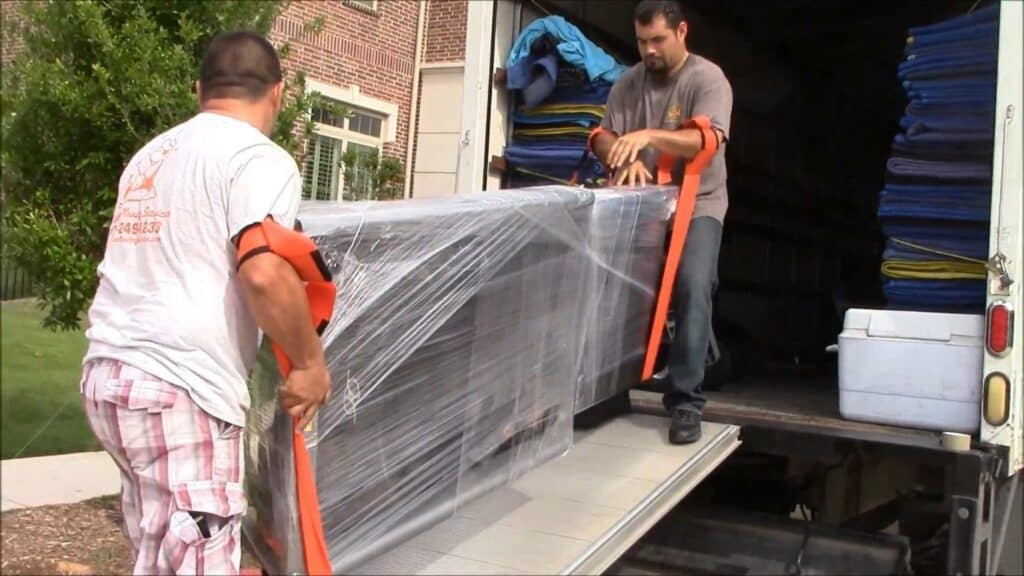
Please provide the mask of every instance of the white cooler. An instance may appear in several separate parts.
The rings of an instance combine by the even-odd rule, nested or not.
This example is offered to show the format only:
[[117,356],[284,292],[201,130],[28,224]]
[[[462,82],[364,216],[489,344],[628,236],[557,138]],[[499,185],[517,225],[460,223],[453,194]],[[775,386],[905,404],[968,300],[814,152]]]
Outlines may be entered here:
[[976,433],[979,427],[984,335],[984,315],[978,315],[851,309],[845,316],[844,329],[839,338],[839,370],[840,414],[848,419],[950,432]]

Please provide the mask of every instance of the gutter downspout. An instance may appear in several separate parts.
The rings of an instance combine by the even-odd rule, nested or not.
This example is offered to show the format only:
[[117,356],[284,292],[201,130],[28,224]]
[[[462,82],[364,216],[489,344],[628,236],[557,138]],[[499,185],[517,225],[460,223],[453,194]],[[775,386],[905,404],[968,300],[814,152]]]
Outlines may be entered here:
[[415,145],[418,141],[418,128],[419,94],[421,82],[421,72],[423,56],[423,47],[425,31],[425,19],[428,0],[420,0],[419,9],[413,78],[413,85],[407,141],[407,147],[404,186],[404,199],[411,199],[411,181],[412,177]]

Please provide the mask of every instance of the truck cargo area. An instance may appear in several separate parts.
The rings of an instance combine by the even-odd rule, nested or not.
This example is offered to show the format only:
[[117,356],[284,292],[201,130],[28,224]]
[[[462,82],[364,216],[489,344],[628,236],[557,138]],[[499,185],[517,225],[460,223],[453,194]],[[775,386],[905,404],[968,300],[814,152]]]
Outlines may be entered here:
[[[886,164],[908,100],[895,72],[905,52],[907,29],[966,13],[978,6],[973,0],[949,0],[937,3],[788,0],[754,3],[742,0],[690,0],[683,3],[689,25],[688,48],[720,64],[732,84],[734,96],[731,137],[727,152],[730,202],[719,259],[719,285],[714,304],[714,330],[721,356],[708,372],[709,418],[742,425],[785,426],[855,437],[874,437],[911,445],[937,446],[939,434],[898,427],[863,425],[838,416],[837,357],[826,349],[837,342],[846,309],[886,307],[879,268],[884,244],[876,212],[886,176]],[[624,64],[638,62],[632,21],[633,1],[591,3],[577,0],[525,0],[517,3],[520,29],[545,14],[562,16]]]
[[515,481],[460,509],[455,515],[405,543],[359,567],[356,573],[373,574],[598,574],[605,571],[739,446],[737,426],[705,423],[702,441],[688,446],[669,445],[665,432],[666,419],[647,415],[629,414],[577,426],[573,448],[565,455],[531,471]]
[[[887,306],[880,269],[885,243],[878,216],[879,196],[887,181],[887,164],[909,100],[896,72],[905,55],[908,29],[949,19],[990,4],[973,0],[866,2],[859,0],[687,0],[682,3],[689,26],[688,48],[722,66],[734,90],[732,126],[727,152],[729,204],[721,248],[713,320],[715,344],[705,383],[705,423],[742,428],[742,446],[716,469],[605,573],[620,574],[730,573],[878,573],[987,572],[991,566],[1019,566],[1001,517],[1021,479],[997,480],[998,457],[981,448],[956,453],[943,446],[943,431],[856,421],[841,416],[836,345],[848,309],[881,309]],[[638,61],[632,14],[636,1],[521,0],[500,3],[493,42],[495,64],[504,62],[503,46],[534,19],[549,15],[562,16],[619,61],[630,66]],[[628,392],[632,418],[657,415],[664,435],[667,425],[658,382],[647,382]],[[504,153],[493,127],[506,124],[504,134],[513,133],[505,111],[492,106],[486,159]],[[992,160],[990,147],[976,151],[979,163]],[[984,314],[983,305],[955,312]],[[507,171],[501,174],[504,187],[515,183]],[[554,563],[548,571],[566,570],[566,563]]]

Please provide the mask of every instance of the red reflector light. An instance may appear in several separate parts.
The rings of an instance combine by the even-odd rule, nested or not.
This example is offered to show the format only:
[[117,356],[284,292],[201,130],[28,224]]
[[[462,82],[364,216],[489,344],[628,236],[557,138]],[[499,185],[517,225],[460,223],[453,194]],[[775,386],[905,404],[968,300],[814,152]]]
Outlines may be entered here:
[[990,353],[997,355],[1002,355],[1008,350],[1011,344],[1011,336],[1013,328],[1013,315],[1009,306],[1004,303],[994,303],[989,307],[987,322],[987,347]]

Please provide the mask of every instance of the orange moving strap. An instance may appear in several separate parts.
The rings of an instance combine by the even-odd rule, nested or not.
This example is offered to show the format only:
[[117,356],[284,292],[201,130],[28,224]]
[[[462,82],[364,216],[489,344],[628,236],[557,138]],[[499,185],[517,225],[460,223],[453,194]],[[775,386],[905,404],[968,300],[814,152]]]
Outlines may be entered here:
[[[661,343],[676,276],[684,250],[686,238],[694,210],[702,172],[711,161],[719,147],[718,139],[707,117],[699,116],[686,122],[680,129],[696,129],[700,131],[702,139],[702,147],[694,158],[687,162],[678,198],[672,226],[672,235],[666,258],[666,262],[657,297],[656,306],[646,353],[642,376],[643,381],[649,380],[653,375],[658,353]],[[667,155],[662,155],[658,161],[658,181],[660,185],[671,180],[671,166],[674,160]],[[662,181],[666,174],[669,180]]]
[[[329,270],[315,244],[307,237],[300,233],[286,228],[267,218],[263,222],[249,226],[238,235],[238,266],[255,255],[269,252],[280,256],[292,266],[305,283],[305,289],[311,313],[311,322],[321,336],[332,316],[336,292]],[[293,431],[293,448],[295,465],[297,501],[300,534],[307,573],[313,575],[331,575],[332,570],[322,526],[315,476],[303,433],[299,431]],[[292,362],[276,343],[271,344],[282,375],[286,380],[292,369]]]

